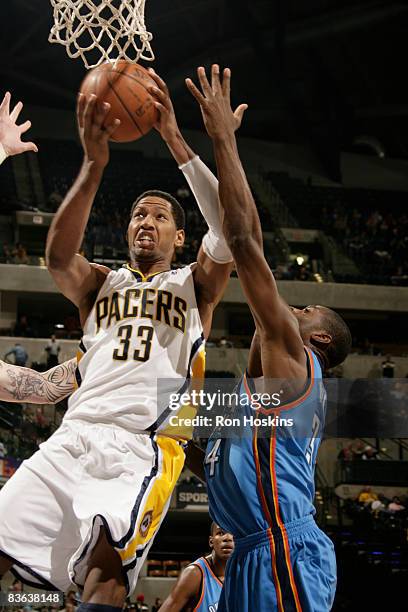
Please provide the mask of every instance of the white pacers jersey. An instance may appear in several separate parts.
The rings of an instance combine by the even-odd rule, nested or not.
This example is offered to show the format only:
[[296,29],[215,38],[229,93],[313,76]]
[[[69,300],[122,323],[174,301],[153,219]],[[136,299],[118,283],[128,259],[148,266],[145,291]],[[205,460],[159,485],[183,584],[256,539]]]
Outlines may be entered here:
[[170,394],[187,391],[193,376],[204,378],[204,337],[196,300],[192,270],[190,266],[146,276],[126,265],[118,271],[112,271],[108,274],[85,324],[78,360],[77,377],[78,388],[69,399],[68,409],[64,419],[78,419],[100,424],[105,423],[122,427],[131,432],[155,431],[164,430],[169,417],[174,414],[169,408],[169,403],[174,401]]

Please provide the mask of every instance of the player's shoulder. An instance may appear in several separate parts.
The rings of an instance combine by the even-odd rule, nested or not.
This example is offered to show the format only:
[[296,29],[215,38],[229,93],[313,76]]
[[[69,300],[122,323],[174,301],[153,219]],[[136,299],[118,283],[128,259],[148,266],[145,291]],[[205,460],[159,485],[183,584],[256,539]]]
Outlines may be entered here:
[[203,567],[201,563],[199,563],[200,559],[197,559],[183,569],[182,575],[187,579],[193,581],[201,581],[203,573]]
[[195,594],[199,591],[203,578],[203,568],[195,561],[189,565],[185,567],[180,576],[179,581],[180,586],[184,587],[188,587],[188,589],[191,594]]
[[165,277],[166,281],[172,283],[177,284],[184,285],[189,282],[189,280],[193,281],[193,264],[188,265],[184,266],[173,268],[166,273]]
[[170,272],[170,273],[180,275],[190,275],[195,272],[194,271],[197,265],[197,263],[195,262],[193,263],[175,268],[173,268]]

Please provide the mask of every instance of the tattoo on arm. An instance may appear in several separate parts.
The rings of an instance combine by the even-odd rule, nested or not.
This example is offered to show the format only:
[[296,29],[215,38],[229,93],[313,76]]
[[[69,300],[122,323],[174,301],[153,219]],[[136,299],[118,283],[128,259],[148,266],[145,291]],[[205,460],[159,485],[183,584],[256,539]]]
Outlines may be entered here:
[[37,403],[54,403],[61,400],[75,390],[75,372],[77,363],[76,359],[71,359],[44,373],[37,372],[31,369],[11,365],[0,362],[0,399],[7,401],[21,401]]

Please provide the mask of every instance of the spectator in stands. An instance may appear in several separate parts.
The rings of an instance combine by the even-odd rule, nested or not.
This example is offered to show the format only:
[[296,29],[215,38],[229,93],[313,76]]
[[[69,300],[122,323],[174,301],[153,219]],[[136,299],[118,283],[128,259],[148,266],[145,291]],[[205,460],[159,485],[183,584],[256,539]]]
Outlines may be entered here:
[[22,102],[18,102],[10,113],[10,106],[11,94],[7,91],[0,105],[0,164],[8,157],[28,151],[38,152],[37,146],[31,142],[22,142],[21,137],[31,126],[31,122],[27,121],[20,125],[15,124],[23,107]]
[[371,502],[371,510],[375,515],[379,515],[378,514],[386,509],[386,499],[382,494],[378,494],[378,499]]
[[398,496],[394,496],[387,509],[390,513],[394,513],[399,512],[405,510],[405,506],[402,505],[400,500]]
[[17,243],[15,248],[13,252],[13,262],[14,264],[23,265],[27,265],[31,262],[30,261],[25,248],[21,243]]
[[148,612],[148,607],[145,603],[145,598],[143,594],[139,594],[137,597],[136,602],[136,608],[137,612]]
[[18,342],[16,342],[14,347],[7,352],[4,357],[5,360],[8,361],[8,355],[14,355],[14,364],[18,366],[26,366],[26,364],[28,359],[28,355],[26,351],[22,345]]
[[363,460],[374,460],[378,459],[378,451],[372,447],[368,445],[364,448],[364,451],[361,456],[362,461]]
[[360,353],[363,354],[370,355],[374,355],[374,345],[370,342],[368,338],[365,338],[361,344],[360,345]]
[[53,212],[55,212],[63,201],[63,197],[58,190],[58,188],[55,188],[53,192],[49,195],[48,200],[48,209]]
[[392,360],[391,355],[386,355],[385,359],[382,363],[381,365],[382,369],[382,377],[387,378],[394,378],[395,362]]
[[24,314],[20,316],[18,321],[14,327],[14,335],[18,337],[33,337],[34,335],[33,330],[30,325],[27,316]]
[[365,451],[365,446],[366,446],[362,441],[358,441],[353,450],[354,458],[354,459],[358,460],[362,458],[362,456]]
[[373,492],[372,493],[371,487],[367,486],[363,488],[358,497],[358,502],[367,506],[367,505],[371,505],[372,502],[378,500],[378,496]]
[[151,612],[157,612],[159,611],[162,604],[163,603],[161,598],[156,598],[155,601],[154,605],[152,607]]
[[59,354],[61,350],[61,346],[57,340],[55,334],[52,334],[50,339],[45,349],[47,353],[47,369],[50,369],[54,367],[59,364]]
[[340,450],[339,454],[338,455],[338,459],[342,461],[351,461],[354,459],[353,444],[354,443],[349,443],[347,446]]
[[3,247],[3,259],[4,263],[8,264],[12,263],[13,257],[12,253],[8,245],[9,244],[4,243],[2,249]]
[[23,588],[22,582],[20,580],[16,579],[14,579],[11,586],[9,588],[9,592],[22,592]]

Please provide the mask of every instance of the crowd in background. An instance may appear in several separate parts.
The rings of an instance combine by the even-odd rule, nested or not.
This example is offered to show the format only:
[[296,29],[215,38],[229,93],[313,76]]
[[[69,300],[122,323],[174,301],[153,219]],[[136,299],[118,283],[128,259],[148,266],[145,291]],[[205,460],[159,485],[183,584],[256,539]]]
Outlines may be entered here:
[[408,527],[408,498],[403,498],[394,494],[390,499],[382,492],[377,493],[369,486],[365,486],[355,498],[350,498],[345,501],[345,507],[346,515],[352,520],[355,527],[358,528],[361,536],[368,532],[373,533],[377,532],[394,533],[404,533]]
[[348,210],[343,204],[339,204],[331,208],[325,207],[322,211],[322,225],[327,234],[331,234],[344,248],[348,254],[369,276],[372,282],[377,281],[381,283],[388,278],[390,283],[400,285],[404,280],[408,281],[408,215],[404,213],[381,212],[377,210],[357,209]]

